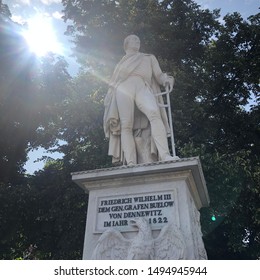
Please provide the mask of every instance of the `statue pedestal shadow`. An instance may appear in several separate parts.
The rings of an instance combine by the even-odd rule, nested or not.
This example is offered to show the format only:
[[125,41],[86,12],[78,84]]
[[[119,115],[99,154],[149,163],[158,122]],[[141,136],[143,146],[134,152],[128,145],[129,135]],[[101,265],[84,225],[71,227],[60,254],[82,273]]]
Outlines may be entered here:
[[89,194],[88,209],[83,255],[83,259],[191,259],[207,259],[207,255],[204,247],[200,225],[200,215],[198,209],[209,206],[209,198],[199,158],[180,159],[175,161],[159,162],[129,166],[123,166],[112,168],[78,172],[72,174],[72,180],[85,190]]

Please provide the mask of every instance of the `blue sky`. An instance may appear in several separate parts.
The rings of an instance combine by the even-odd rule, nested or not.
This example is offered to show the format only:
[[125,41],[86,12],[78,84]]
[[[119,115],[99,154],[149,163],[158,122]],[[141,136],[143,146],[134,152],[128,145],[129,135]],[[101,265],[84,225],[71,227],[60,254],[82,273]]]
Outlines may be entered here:
[[[3,3],[8,5],[13,17],[11,19],[20,23],[24,23],[28,21],[28,19],[40,14],[44,15],[51,23],[58,41],[63,47],[62,55],[64,55],[70,66],[72,75],[76,72],[77,66],[76,62],[69,56],[72,54],[71,49],[72,46],[68,37],[64,35],[66,29],[66,25],[62,19],[62,8],[61,0],[3,0]],[[228,13],[239,12],[245,20],[249,16],[259,12],[260,2],[259,0],[198,0],[196,1],[202,8],[211,10],[220,8],[222,17]],[[27,172],[31,174],[36,170],[40,169],[44,166],[44,162],[33,162],[44,155],[48,155],[43,148],[38,149],[29,153],[29,159],[25,166]],[[55,158],[62,157],[62,155],[55,153],[48,156]]]
[[259,0],[198,0],[194,2],[197,2],[203,8],[207,8],[211,10],[220,8],[221,10],[221,15],[223,16],[227,14],[227,13],[238,12],[244,17],[242,18],[246,18],[251,15],[255,14],[259,12],[260,2]]

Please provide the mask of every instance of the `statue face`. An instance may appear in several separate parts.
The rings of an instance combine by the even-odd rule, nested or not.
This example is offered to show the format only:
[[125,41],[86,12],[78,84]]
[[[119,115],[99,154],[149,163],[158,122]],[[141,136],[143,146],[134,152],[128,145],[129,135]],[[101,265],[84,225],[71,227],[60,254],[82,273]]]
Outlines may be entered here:
[[140,40],[138,36],[134,35],[132,35],[128,36],[125,40],[126,41],[125,44],[125,50],[130,49],[134,50],[135,51],[139,51],[140,47]]

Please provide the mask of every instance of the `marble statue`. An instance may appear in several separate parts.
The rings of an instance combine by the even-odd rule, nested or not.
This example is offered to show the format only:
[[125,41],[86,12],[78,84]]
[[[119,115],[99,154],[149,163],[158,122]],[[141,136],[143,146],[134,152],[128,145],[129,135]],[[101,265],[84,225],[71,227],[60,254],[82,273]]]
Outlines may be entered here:
[[170,156],[167,138],[171,133],[165,108],[158,106],[163,103],[162,96],[154,95],[160,93],[160,86],[166,87],[171,91],[175,80],[162,71],[157,60],[154,55],[139,52],[140,46],[140,39],[135,35],[130,35],[124,39],[124,49],[126,54],[116,66],[109,85],[109,89],[104,101],[105,106],[104,123],[105,136],[109,139],[109,149],[108,154],[112,156],[112,162],[122,162],[128,165],[158,161],[165,161],[179,158]]
[[186,253],[187,248],[184,240],[183,235],[178,227],[172,223],[165,225],[157,238],[152,238],[152,231],[148,222],[145,218],[137,218],[129,221],[132,225],[138,228],[138,232],[134,238],[130,239],[125,238],[117,229],[110,229],[104,232],[100,237],[94,251],[91,259],[98,260],[154,260],[152,259],[161,260],[178,260],[187,258]]

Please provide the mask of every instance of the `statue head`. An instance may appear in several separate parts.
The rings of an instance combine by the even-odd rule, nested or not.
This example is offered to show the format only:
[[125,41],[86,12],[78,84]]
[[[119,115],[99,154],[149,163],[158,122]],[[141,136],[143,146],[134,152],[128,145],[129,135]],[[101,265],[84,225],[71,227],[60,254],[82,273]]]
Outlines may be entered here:
[[140,40],[138,36],[132,34],[132,35],[127,36],[124,41],[124,48],[125,52],[129,51],[129,50],[134,52],[138,52],[140,48]]

